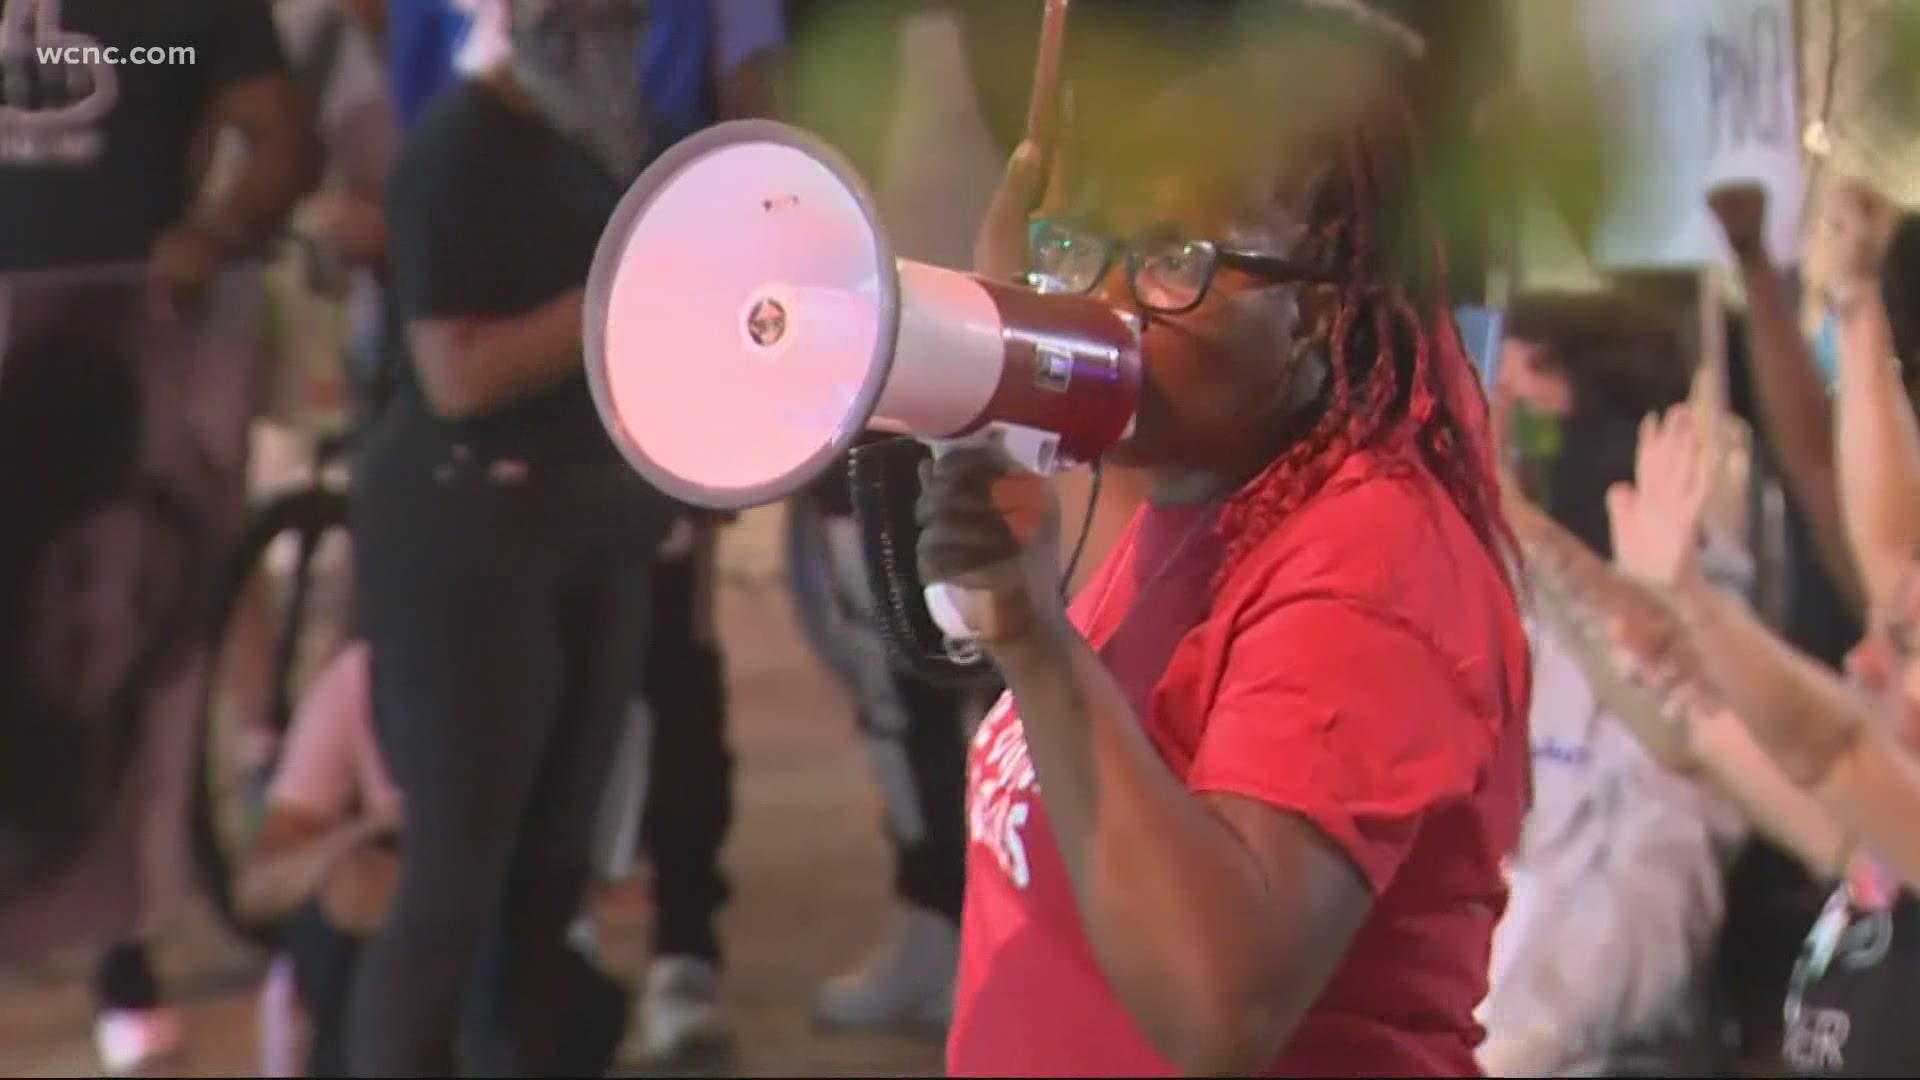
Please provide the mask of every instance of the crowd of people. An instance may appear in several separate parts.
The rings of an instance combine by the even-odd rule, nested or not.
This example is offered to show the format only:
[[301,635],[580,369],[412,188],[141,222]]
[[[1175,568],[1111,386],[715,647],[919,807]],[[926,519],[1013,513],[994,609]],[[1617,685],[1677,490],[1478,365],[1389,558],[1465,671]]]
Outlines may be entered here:
[[[181,771],[206,660],[198,602],[237,532],[249,483],[332,421],[352,425],[353,598],[348,634],[297,703],[232,889],[248,916],[279,927],[259,1007],[263,1075],[605,1075],[622,1056],[669,1066],[737,1039],[721,1003],[734,786],[725,642],[713,623],[717,550],[731,519],[666,498],[623,462],[595,409],[581,363],[585,279],[614,205],[655,154],[727,119],[779,117],[821,132],[865,174],[900,255],[1097,297],[1142,316],[1146,383],[1136,426],[1090,477],[1025,475],[985,450],[927,460],[916,505],[918,572],[969,587],[998,701],[889,660],[844,461],[791,499],[815,535],[894,857],[897,921],[863,967],[823,981],[810,1010],[823,1025],[937,1034],[956,1075],[1896,1075],[1920,1060],[1896,1016],[1917,950],[1920,669],[1911,665],[1920,599],[1920,223],[1857,179],[1821,189],[1809,264],[1783,267],[1765,244],[1766,188],[1732,181],[1700,194],[1726,238],[1743,303],[1707,335],[1693,306],[1626,277],[1595,290],[1497,296],[1487,282],[1506,177],[1471,157],[1509,77],[1490,2],[1120,3],[1099,10],[1154,47],[1120,50],[1079,7],[1057,145],[1023,131],[1041,4],[992,0],[542,0],[0,1],[0,517],[0,822],[0,912],[25,935],[56,933],[74,890],[152,878],[153,824],[88,878],[61,861],[74,836],[125,815],[126,776]],[[136,910],[97,964],[99,1055],[117,1073],[160,1060],[181,1041]],[[350,328],[314,363],[258,360],[262,265],[285,249]],[[592,912],[597,887],[639,859],[651,867],[651,952],[644,973],[609,972]],[[116,45],[194,43],[190,69],[26,64],[13,44],[63,36]],[[1497,356],[1473,356],[1455,323],[1464,306],[1501,312]]]

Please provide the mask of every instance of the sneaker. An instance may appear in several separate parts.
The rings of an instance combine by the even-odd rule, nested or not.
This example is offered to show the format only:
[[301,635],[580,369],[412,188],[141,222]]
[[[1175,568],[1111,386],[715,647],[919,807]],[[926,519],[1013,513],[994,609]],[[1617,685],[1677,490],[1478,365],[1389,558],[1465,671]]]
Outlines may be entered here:
[[724,1054],[732,1048],[732,1036],[718,1003],[719,974],[713,963],[689,957],[660,955],[649,964],[642,996],[637,1005],[635,1018],[639,1031],[638,1055],[642,1062],[651,1064]]
[[156,1008],[143,1010],[108,1009],[99,1014],[95,1027],[95,1045],[103,1070],[110,1075],[127,1075],[140,1071],[171,1057],[180,1051],[183,1041],[182,1025],[179,1015],[170,1009]]
[[949,919],[923,908],[907,905],[892,936],[863,970],[829,979],[817,992],[815,1018],[826,1027],[853,1029],[911,1029],[944,1032],[951,1017],[953,984],[957,964],[958,930]]

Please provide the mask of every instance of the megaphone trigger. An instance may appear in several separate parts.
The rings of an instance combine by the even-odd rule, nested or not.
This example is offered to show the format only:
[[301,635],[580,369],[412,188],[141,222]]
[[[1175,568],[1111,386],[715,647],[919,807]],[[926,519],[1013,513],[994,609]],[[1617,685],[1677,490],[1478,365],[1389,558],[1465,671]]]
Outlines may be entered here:
[[980,659],[983,651],[979,642],[979,630],[973,626],[967,611],[976,606],[968,599],[970,591],[946,581],[925,586],[924,597],[930,617],[945,636],[945,650],[950,659],[959,664],[973,663]]
[[[936,459],[963,447],[994,447],[1015,467],[1044,476],[1053,473],[1062,463],[1058,453],[1061,438],[1055,433],[1015,424],[993,423],[969,436],[957,439],[924,440]],[[937,582],[924,587],[924,597],[930,616],[946,636],[945,649],[956,662],[965,663],[981,655],[979,635],[994,628],[978,626],[969,612],[988,610],[984,601],[973,601],[973,591],[949,582]]]
[[1049,475],[1064,464],[1059,456],[1060,436],[1055,432],[1009,423],[991,423],[969,435],[956,438],[924,439],[936,458],[962,447],[995,447],[1015,466],[1040,475]]

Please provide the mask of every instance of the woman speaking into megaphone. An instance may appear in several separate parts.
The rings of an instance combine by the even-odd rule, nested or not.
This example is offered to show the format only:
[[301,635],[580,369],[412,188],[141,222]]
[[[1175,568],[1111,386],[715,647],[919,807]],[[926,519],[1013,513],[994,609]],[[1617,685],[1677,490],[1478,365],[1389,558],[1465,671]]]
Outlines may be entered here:
[[[1011,688],[978,730],[969,761],[967,884],[948,1066],[952,1075],[1473,1075],[1491,934],[1506,899],[1499,861],[1517,837],[1526,796],[1527,653],[1513,591],[1509,532],[1499,514],[1484,402],[1448,310],[1443,257],[1417,195],[1413,86],[1431,44],[1378,3],[1297,0],[1247,5],[1255,21],[1187,12],[1188,38],[1163,29],[1110,67],[1069,66],[1074,98],[1045,199],[1026,228],[1028,267],[1056,289],[1093,294],[1142,316],[1146,387],[1135,433],[1108,456],[1148,478],[1149,499],[1070,605],[1060,599],[1059,511],[1049,484],[988,449],[955,449],[928,465],[919,510],[922,575],[961,586],[966,616]],[[1016,155],[1000,205],[1024,206],[1039,192],[1041,161],[1030,146]]]

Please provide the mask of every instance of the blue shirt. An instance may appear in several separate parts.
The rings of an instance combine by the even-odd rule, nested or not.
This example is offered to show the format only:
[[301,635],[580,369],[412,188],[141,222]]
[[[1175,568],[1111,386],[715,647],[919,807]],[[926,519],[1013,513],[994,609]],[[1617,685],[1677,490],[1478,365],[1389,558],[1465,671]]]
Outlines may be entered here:
[[652,126],[654,153],[717,121],[718,112],[715,54],[716,17],[709,0],[653,0],[649,8],[650,25],[636,61],[640,68],[641,90]]
[[424,106],[440,91],[457,80],[454,58],[470,19],[446,0],[388,0],[387,31],[387,62],[390,87],[402,128],[411,128]]
[[[720,77],[758,51],[779,46],[785,34],[781,0],[655,0],[651,12],[653,23],[636,59],[641,69],[643,93],[654,122],[657,145],[662,148],[718,120],[717,85]],[[392,91],[402,125],[410,128],[427,101],[458,78],[454,61],[471,19],[447,0],[389,0],[387,54]]]
[[758,52],[779,47],[785,36],[782,0],[654,0],[650,12],[653,21],[639,57],[643,94],[654,124],[656,152],[716,122],[719,118],[717,91],[722,78]]

